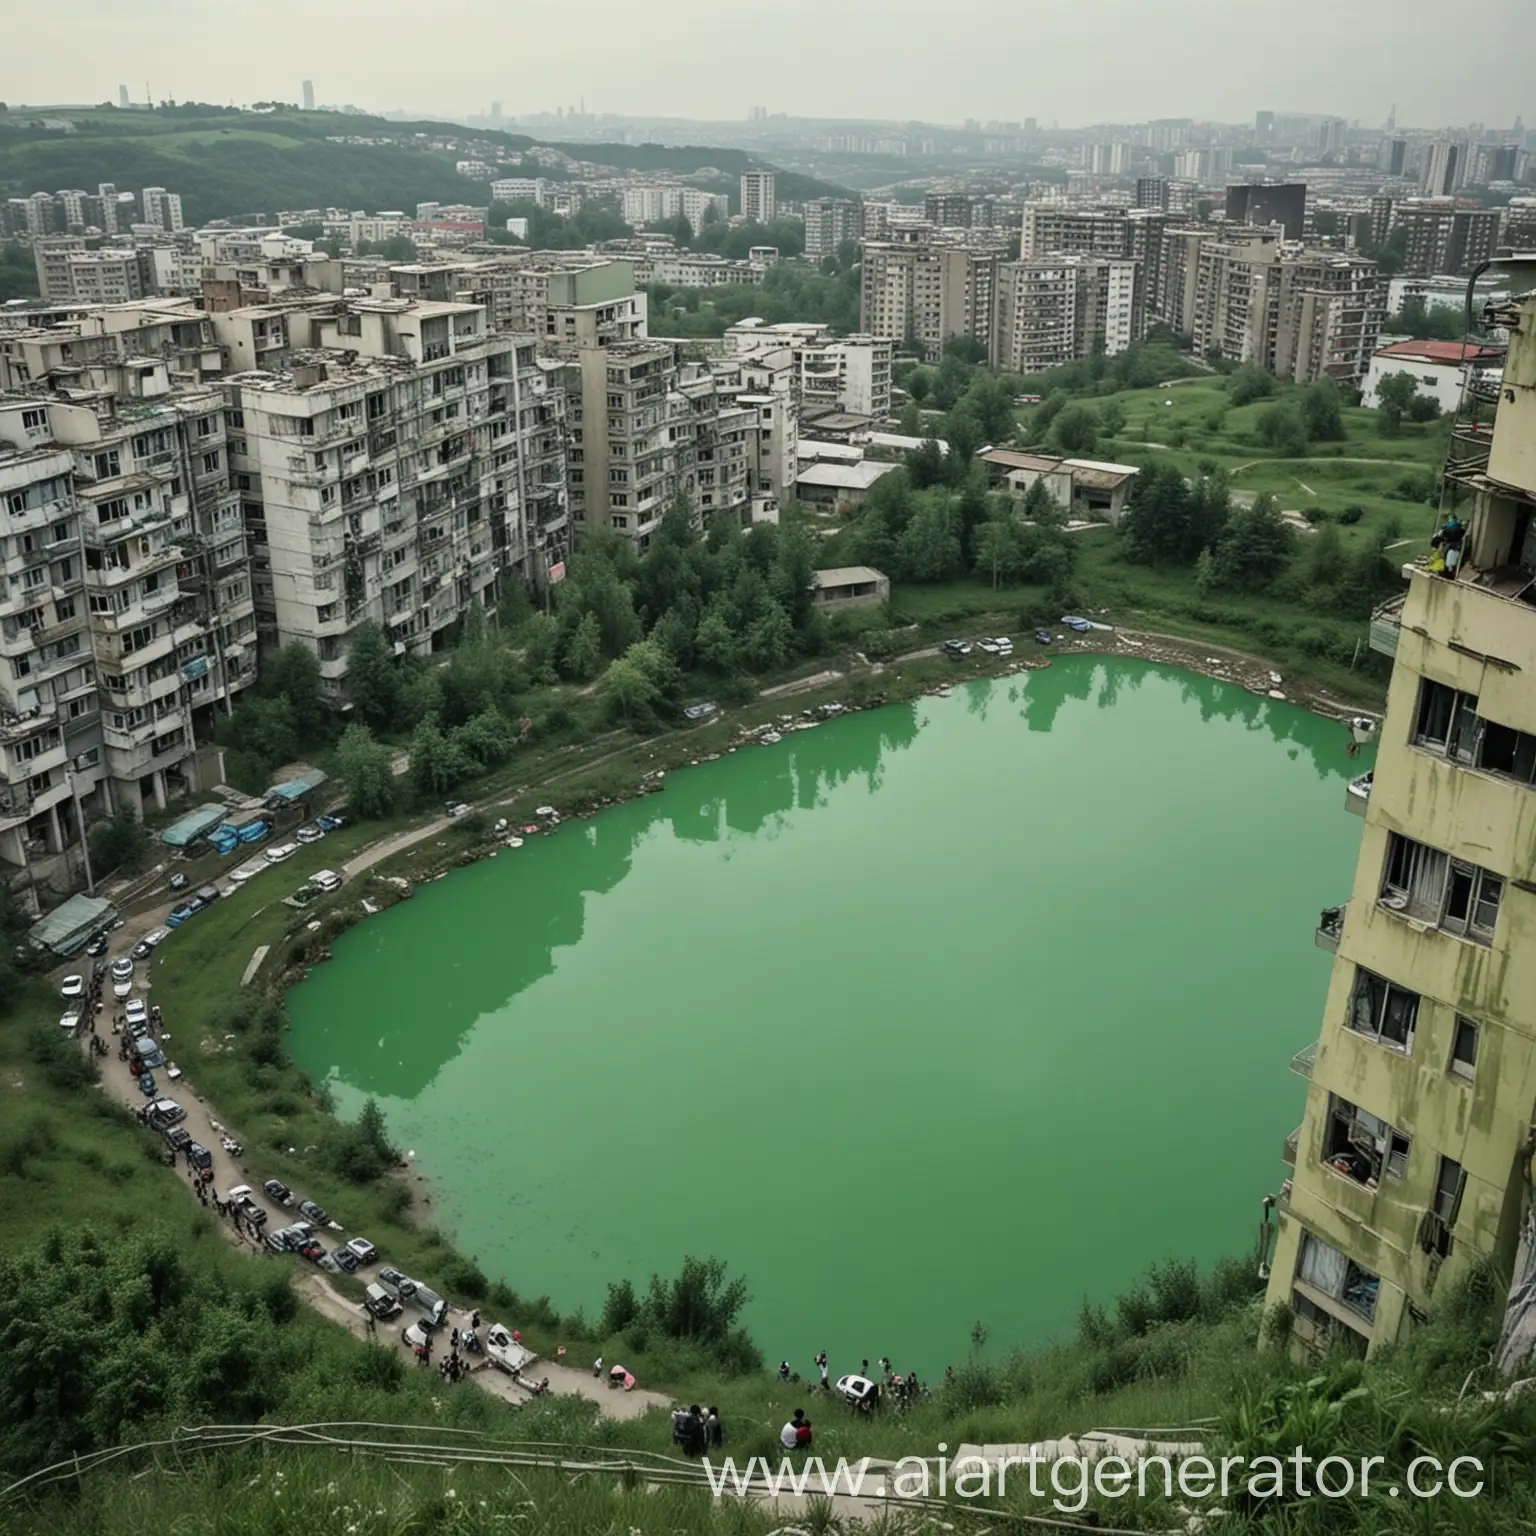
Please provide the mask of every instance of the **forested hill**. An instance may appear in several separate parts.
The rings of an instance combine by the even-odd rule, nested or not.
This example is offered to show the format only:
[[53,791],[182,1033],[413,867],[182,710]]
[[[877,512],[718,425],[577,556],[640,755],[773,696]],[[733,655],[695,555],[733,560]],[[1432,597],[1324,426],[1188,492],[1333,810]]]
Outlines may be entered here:
[[[507,168],[505,174],[562,175],[559,169],[518,165],[516,158],[537,142],[525,136],[429,121],[399,122],[363,115],[301,111],[287,106],[258,112],[196,104],[124,112],[110,107],[47,114],[50,121],[67,118],[74,131],[40,126],[38,115],[0,111],[0,197],[71,188],[92,190],[105,181],[130,190],[157,185],[181,193],[186,223],[313,207],[342,206],[369,210],[412,209],[420,201],[489,203],[487,183],[458,175],[455,160],[478,157]],[[551,145],[574,158],[621,169],[686,174],[712,165],[720,171],[722,187],[755,164],[743,151],[691,146]],[[834,195],[841,189],[781,172],[780,196]],[[431,148],[431,141],[456,141],[459,149]]]

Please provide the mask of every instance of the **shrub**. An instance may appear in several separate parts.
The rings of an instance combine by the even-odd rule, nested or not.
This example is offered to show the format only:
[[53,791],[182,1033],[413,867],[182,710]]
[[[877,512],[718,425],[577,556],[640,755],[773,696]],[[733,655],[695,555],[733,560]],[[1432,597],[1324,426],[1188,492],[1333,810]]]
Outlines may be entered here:
[[1329,513],[1320,506],[1313,506],[1304,509],[1302,514],[1308,523],[1316,526],[1329,520]]
[[1361,522],[1365,514],[1365,509],[1357,504],[1352,504],[1343,508],[1338,515],[1338,523],[1347,526],[1352,526]]

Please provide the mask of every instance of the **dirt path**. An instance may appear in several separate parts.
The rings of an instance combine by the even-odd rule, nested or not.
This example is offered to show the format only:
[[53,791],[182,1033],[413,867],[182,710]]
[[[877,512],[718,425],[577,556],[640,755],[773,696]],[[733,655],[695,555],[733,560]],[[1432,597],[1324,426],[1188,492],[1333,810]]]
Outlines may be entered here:
[[[269,1214],[263,1230],[276,1230],[296,1217],[294,1209],[276,1206],[261,1190],[263,1171],[242,1157],[234,1157],[221,1146],[222,1134],[241,1142],[238,1130],[221,1122],[210,1104],[198,1095],[188,1075],[171,1082],[163,1072],[156,1073],[160,1096],[174,1098],[187,1113],[182,1125],[196,1142],[209,1149],[213,1161],[208,1210],[213,1216],[212,1191],[222,1199],[230,1188],[249,1184],[257,1204]],[[272,1255],[248,1229],[216,1217],[221,1234],[263,1264],[298,1266],[294,1275],[297,1292],[320,1313],[360,1337],[368,1336],[362,1308],[333,1289],[326,1274],[296,1257]],[[669,1408],[672,1400],[660,1393],[639,1388],[629,1392],[613,1392],[586,1368],[577,1369],[542,1359],[529,1373],[536,1378],[548,1376],[552,1393],[586,1397],[598,1404],[606,1417],[636,1419],[653,1407]],[[109,1097],[136,1113],[145,1101],[127,1067],[117,1056],[118,1035],[113,1034],[111,998],[97,1026],[111,1050],[101,1062],[101,1087]],[[497,1368],[483,1361],[472,1372],[469,1380],[514,1406],[528,1400],[529,1393]],[[376,1338],[410,1357],[400,1333],[416,1314],[410,1310],[402,1317],[378,1326]],[[177,1062],[178,1040],[173,1020],[159,1041],[169,1061]],[[148,963],[138,964],[135,995],[148,998],[153,994]],[[135,941],[127,927],[118,931],[110,959],[127,954]],[[320,1235],[329,1247],[339,1245],[348,1237],[368,1234],[330,1229]],[[187,1197],[196,1200],[198,1186],[178,1163]],[[376,1265],[359,1268],[356,1278],[369,1282],[376,1273]],[[467,1320],[470,1307],[454,1307],[457,1321]],[[304,1198],[305,1191],[295,1189],[294,1201]],[[145,1138],[158,1134],[146,1129]]]

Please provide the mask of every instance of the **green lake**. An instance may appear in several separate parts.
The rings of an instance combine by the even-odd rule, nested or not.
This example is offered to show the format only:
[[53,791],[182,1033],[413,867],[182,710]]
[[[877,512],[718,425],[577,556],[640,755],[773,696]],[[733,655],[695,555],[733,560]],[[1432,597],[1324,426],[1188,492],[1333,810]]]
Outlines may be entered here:
[[928,1375],[964,1354],[978,1319],[996,1348],[1068,1332],[1083,1297],[1108,1301],[1157,1258],[1250,1253],[1266,1194],[1285,1177],[1279,1151],[1304,1102],[1289,1057],[1317,1036],[1331,958],[1312,945],[1318,910],[1348,897],[1361,824],[1344,810],[1344,782],[1368,764],[1346,757],[1346,730],[1295,707],[1172,668],[1076,655],[1050,668],[840,720],[668,776],[665,790],[453,874],[342,936],[334,959],[291,993],[293,1053],[350,1116],[372,1094],[433,1185],[434,1210],[491,1277],[592,1316],[612,1278],[675,1272],[684,1254],[719,1255],[750,1280],[747,1325],[766,1356],[810,1375],[813,1352],[828,1349],[834,1375],[881,1355]]

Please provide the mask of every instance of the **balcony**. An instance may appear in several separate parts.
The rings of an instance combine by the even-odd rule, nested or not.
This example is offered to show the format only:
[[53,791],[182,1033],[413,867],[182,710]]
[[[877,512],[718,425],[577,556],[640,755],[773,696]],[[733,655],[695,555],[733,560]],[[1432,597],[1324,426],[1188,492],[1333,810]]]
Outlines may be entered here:
[[1316,947],[1336,954],[1348,903],[1334,907],[1323,909],[1315,933],[1315,943]]
[[1363,817],[1365,816],[1374,776],[1374,771],[1370,771],[1352,780],[1346,788],[1345,809],[1351,813]]
[[1406,593],[1378,607],[1372,614],[1369,635],[1369,645],[1371,650],[1388,657],[1396,657],[1401,627],[1401,617]]
[[1284,1139],[1281,1156],[1283,1162],[1294,1169],[1296,1165],[1300,1141],[1303,1130],[1303,1126],[1299,1126]]
[[1445,474],[1448,479],[1468,483],[1484,474],[1488,468],[1493,438],[1493,425],[1459,421],[1455,426],[1450,440],[1445,467]]
[[1310,1079],[1317,1055],[1319,1042],[1315,1041],[1294,1055],[1291,1062],[1291,1071],[1297,1075]]

